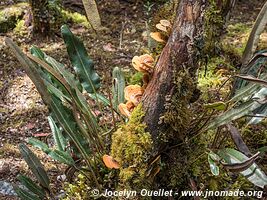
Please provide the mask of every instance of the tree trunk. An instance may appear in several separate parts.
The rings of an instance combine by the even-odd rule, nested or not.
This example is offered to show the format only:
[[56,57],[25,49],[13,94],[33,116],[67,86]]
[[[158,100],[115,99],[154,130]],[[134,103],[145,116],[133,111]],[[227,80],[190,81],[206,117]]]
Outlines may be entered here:
[[[153,138],[156,143],[160,143],[159,138],[161,132],[165,132],[170,126],[181,135],[186,132],[190,120],[186,118],[190,111],[189,106],[196,90],[196,72],[199,66],[197,56],[199,53],[195,45],[203,38],[202,34],[204,27],[204,17],[203,13],[206,7],[202,0],[194,0],[192,1],[182,0],[179,4],[176,18],[173,26],[172,33],[157,62],[153,76],[146,89],[142,101],[144,110],[146,114],[144,119]],[[173,112],[174,115],[169,118],[165,115],[171,106],[177,106]],[[178,121],[174,121],[176,117]],[[183,109],[182,106],[186,106]],[[177,113],[174,113],[176,109]]]
[[[225,20],[229,13],[233,0],[228,0],[224,1],[218,0],[210,4],[211,1],[196,0],[181,0],[177,9],[176,18],[173,25],[172,32],[165,47],[164,48],[157,63],[152,77],[146,89],[142,98],[143,109],[146,113],[144,119],[153,140],[154,151],[151,160],[152,164],[160,154],[162,166],[160,174],[155,177],[154,184],[160,188],[186,187],[188,175],[188,161],[198,157],[197,153],[201,151],[202,155],[206,150],[200,149],[200,145],[196,142],[187,142],[190,137],[194,134],[192,130],[194,129],[192,123],[196,116],[193,104],[200,96],[200,92],[197,88],[197,71],[201,64],[201,60],[205,57],[208,52],[210,56],[215,53],[216,43],[219,39],[225,24]],[[178,181],[172,184],[172,180]]]
[[49,35],[50,33],[50,26],[49,22],[50,18],[49,13],[48,0],[30,0],[29,3],[30,3],[33,19],[33,36],[38,36],[45,37]]

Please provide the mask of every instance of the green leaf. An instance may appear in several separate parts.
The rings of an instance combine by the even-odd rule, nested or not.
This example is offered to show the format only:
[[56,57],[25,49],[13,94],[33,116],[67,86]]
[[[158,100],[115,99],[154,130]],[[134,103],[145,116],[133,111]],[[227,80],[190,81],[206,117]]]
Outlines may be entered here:
[[22,156],[37,179],[41,185],[45,188],[49,189],[49,182],[50,182],[48,177],[43,167],[43,166],[40,161],[36,156],[26,145],[21,143],[20,145],[19,143],[19,149],[22,155]]
[[14,189],[18,196],[23,200],[41,200],[38,196],[32,193],[27,191],[27,190],[20,188],[16,186],[15,185]]
[[[255,51],[259,41],[261,33],[263,32],[265,27],[267,23],[267,2],[266,2],[259,13],[256,20],[254,24],[247,43],[242,57],[242,64],[243,66],[247,64],[251,58]],[[243,72],[243,68],[241,68],[242,73]]]
[[28,190],[37,195],[42,199],[46,196],[45,191],[31,180],[29,177],[23,175],[19,175],[17,178]]
[[97,101],[98,100],[102,102],[105,106],[109,106],[110,104],[109,100],[104,96],[100,94],[96,93],[94,94],[90,94],[89,92],[89,97],[92,98],[92,99]]
[[[263,171],[259,168],[259,166],[254,163],[248,168],[240,173],[247,178],[250,182],[259,187],[264,188],[265,185],[267,185],[267,177]],[[218,155],[222,158],[223,158],[226,163],[231,164],[236,164],[244,162],[250,159],[245,155],[235,149],[227,148],[218,151]]]
[[33,138],[29,138],[28,143],[34,146],[35,147],[39,148],[40,149],[46,153],[48,154],[51,150],[49,148],[47,144],[37,139]]
[[51,158],[60,162],[71,166],[75,164],[75,162],[72,157],[71,157],[69,153],[63,151],[55,150],[53,151],[52,151],[48,154]]
[[226,103],[225,103],[221,101],[217,102],[203,105],[206,107],[206,108],[218,110],[225,110],[226,106]]
[[232,121],[240,118],[246,115],[251,113],[254,110],[261,106],[261,104],[256,101],[250,100],[250,101],[243,103],[237,107],[229,110],[220,115],[211,121],[208,126],[207,129],[213,129],[225,124],[226,124]]
[[80,90],[78,91],[82,91],[82,87],[79,81],[75,79],[74,75],[66,69],[64,65],[61,63],[60,63],[53,58],[47,55],[45,55],[45,61],[49,64],[61,74],[70,86],[70,87],[74,88],[76,87]]
[[125,99],[124,96],[125,80],[124,75],[121,69],[117,67],[116,66],[113,70],[112,77],[113,75],[112,90],[113,97],[112,102],[114,107],[117,111],[119,103],[124,103]]
[[213,160],[214,156],[215,155],[208,154],[208,160],[210,168],[211,171],[213,175],[218,176],[219,174],[219,168],[216,163],[214,159]]
[[63,135],[61,130],[59,129],[54,120],[50,115],[48,118],[48,120],[53,136],[54,140],[58,149],[58,150],[63,151],[66,149],[67,143],[67,142]]
[[61,32],[65,43],[70,60],[79,79],[84,89],[89,93],[96,93],[96,90],[100,88],[100,79],[99,75],[95,72],[94,67],[93,61],[90,59],[88,55],[84,45],[81,40],[77,37],[73,35],[73,34],[68,27],[69,26],[63,25],[61,28]]
[[90,153],[88,146],[87,145],[86,148],[84,143],[87,141],[82,137],[80,137],[80,133],[74,118],[70,110],[62,105],[61,101],[55,97],[53,95],[52,97],[52,101],[51,108],[57,120],[68,135],[84,158],[85,159],[87,159]]

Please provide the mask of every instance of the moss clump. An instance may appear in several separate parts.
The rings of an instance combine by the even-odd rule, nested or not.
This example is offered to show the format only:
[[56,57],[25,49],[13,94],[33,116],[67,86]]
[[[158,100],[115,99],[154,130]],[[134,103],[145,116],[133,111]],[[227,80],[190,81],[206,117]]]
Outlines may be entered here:
[[113,134],[112,139],[111,153],[114,158],[119,162],[121,166],[119,175],[121,181],[125,187],[130,187],[136,189],[140,189],[149,184],[146,179],[147,161],[149,157],[149,154],[152,150],[152,139],[150,133],[145,131],[146,125],[142,121],[145,113],[143,112],[141,103],[139,104],[132,113],[128,123],[120,128]]
[[135,84],[139,85],[143,85],[142,84],[143,73],[139,72],[136,73],[132,75],[134,76],[131,76],[129,83],[129,85],[137,85]]
[[89,192],[91,188],[86,184],[86,177],[84,175],[80,174],[79,174],[77,178],[77,179],[74,184],[69,184],[71,183],[66,184],[65,188],[66,194],[66,198],[62,199],[65,200],[72,200],[70,199],[81,200],[88,199],[88,190]]
[[86,16],[83,15],[79,13],[75,12],[71,12],[64,10],[62,10],[63,19],[66,21],[71,21],[73,23],[81,25],[85,27],[86,28],[90,28],[90,25],[86,17]]
[[209,7],[205,13],[205,22],[204,37],[205,43],[203,51],[204,54],[212,54],[216,53],[219,45],[218,44],[218,39],[221,35],[223,29],[224,23],[224,19],[221,12],[221,8],[218,7],[216,1],[212,0],[209,0],[210,4]]
[[16,24],[16,26],[13,31],[14,31],[14,33],[21,36],[26,35],[28,31],[27,32],[27,27],[25,25],[25,20],[21,19],[23,20],[19,20]]
[[185,135],[185,131],[189,127],[191,112],[188,108],[188,104],[193,94],[194,89],[195,85],[194,81],[191,76],[187,70],[182,70],[178,72],[174,72],[174,76],[173,81],[175,85],[175,90],[173,95],[169,97],[164,97],[166,98],[165,107],[166,113],[165,111],[164,116],[161,117],[161,121],[165,123],[169,128],[167,137],[165,133],[160,134],[160,139],[166,142],[171,140],[175,140],[179,137],[182,141]]
[[18,20],[22,19],[22,18],[25,13],[25,11],[28,5],[27,3],[18,3],[20,4],[13,5],[2,10],[0,10],[0,32],[5,33],[9,31],[16,27],[16,24]]
[[231,56],[232,59],[231,60],[235,61],[238,63],[240,60],[244,51],[249,34],[251,30],[251,28],[249,25],[242,23],[236,23],[238,24],[230,25],[227,28],[227,33],[223,39],[222,46],[223,51],[230,56]]

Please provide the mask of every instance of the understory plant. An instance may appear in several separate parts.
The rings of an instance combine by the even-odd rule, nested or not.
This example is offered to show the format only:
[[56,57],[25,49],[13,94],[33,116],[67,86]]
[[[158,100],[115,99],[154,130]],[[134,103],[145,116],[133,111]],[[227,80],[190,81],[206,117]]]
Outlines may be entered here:
[[[267,177],[265,173],[255,162],[259,157],[260,155],[264,155],[265,151],[251,152],[247,145],[243,140],[241,131],[238,129],[239,123],[246,127],[250,125],[258,124],[267,117],[267,73],[266,69],[267,63],[267,50],[261,50],[255,53],[254,53],[258,44],[261,32],[263,31],[266,24],[266,16],[267,3],[265,3],[256,20],[253,28],[250,34],[242,59],[242,66],[238,75],[234,76],[235,80],[228,100],[207,104],[206,108],[210,109],[212,113],[209,117],[213,120],[208,120],[206,125],[203,126],[203,131],[212,130],[217,130],[208,155],[208,160],[212,174],[218,177],[219,173],[219,165],[231,172],[236,173],[240,173],[248,179],[253,184],[263,189],[267,184]],[[230,133],[232,139],[237,149],[229,148],[218,148],[223,141],[225,141],[226,135],[225,130]],[[220,114],[215,115],[213,114],[217,112]]]
[[[50,127],[52,131],[54,145],[49,147],[46,143],[31,137],[28,142],[34,146],[42,150],[51,158],[67,165],[72,169],[77,170],[85,176],[90,183],[92,187],[100,189],[104,183],[103,176],[99,176],[100,172],[105,166],[101,159],[106,151],[105,141],[113,127],[107,123],[99,124],[105,107],[109,107],[113,117],[113,125],[115,126],[115,119],[114,114],[117,110],[118,104],[123,101],[124,77],[122,71],[116,67],[113,73],[113,99],[108,99],[99,93],[99,88],[101,87],[100,78],[94,68],[94,64],[88,55],[84,45],[80,39],[74,35],[66,25],[62,25],[61,31],[67,50],[73,71],[71,73],[64,65],[48,55],[38,48],[34,46],[30,49],[30,54],[23,53],[17,45],[10,39],[6,38],[5,42],[11,49],[23,67],[25,71],[34,83],[44,102],[47,106],[49,110],[49,115],[48,119]],[[39,184],[37,185],[27,177],[20,178],[21,182],[25,185],[28,191],[17,187],[17,193],[23,199],[28,199],[24,196],[33,196],[37,199],[43,199],[45,195],[41,195],[36,194],[32,187],[28,187],[23,183],[30,182],[35,188],[40,187],[46,190],[46,194],[51,195],[48,178],[37,157],[26,146],[22,143],[20,147],[21,153],[32,171],[36,176]],[[104,169],[104,174],[110,171]],[[44,185],[43,182],[44,176],[46,180]],[[100,110],[100,114],[95,113]],[[31,160],[31,162],[26,161]]]

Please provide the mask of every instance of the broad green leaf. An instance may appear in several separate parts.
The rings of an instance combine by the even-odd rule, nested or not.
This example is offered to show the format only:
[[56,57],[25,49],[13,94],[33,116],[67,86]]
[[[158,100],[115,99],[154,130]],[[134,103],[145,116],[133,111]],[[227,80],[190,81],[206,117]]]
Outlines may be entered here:
[[[92,112],[89,105],[86,100],[84,96],[82,95],[79,82],[75,80],[75,79],[74,75],[67,71],[62,64],[58,62],[54,59],[52,57],[46,56],[45,57],[45,58],[47,62],[48,63],[59,72],[61,73],[61,74],[69,85],[71,89],[71,93],[73,101],[71,102],[76,104],[81,112],[87,115],[89,120],[90,124],[94,125],[95,129],[94,131],[96,131],[99,126],[98,127],[97,121]],[[105,103],[106,99],[102,98],[102,96],[96,93],[90,95],[97,95],[97,98]],[[58,96],[57,93],[56,96]]]
[[46,195],[44,190],[35,183],[28,177],[23,175],[19,175],[17,178],[28,190],[37,195],[42,199],[46,196],[44,195]]
[[38,47],[34,46],[33,45],[30,49],[30,53],[35,56],[43,60],[45,55]]
[[256,84],[248,84],[248,85],[238,90],[237,91],[235,96],[228,101],[231,102],[235,102],[251,97],[253,94],[261,89],[261,86],[260,86]]
[[66,149],[67,143],[67,142],[62,133],[62,130],[59,129],[54,120],[50,115],[48,118],[48,120],[53,136],[54,140],[58,149],[58,150],[63,151]]
[[29,138],[28,143],[34,146],[35,147],[39,148],[40,149],[46,153],[48,154],[51,150],[49,148],[47,144],[37,139],[33,138]]
[[213,129],[237,119],[251,113],[251,111],[252,111],[259,107],[261,104],[252,100],[247,102],[246,102],[235,108],[229,110],[220,115],[211,121],[208,126],[207,129]]
[[37,179],[41,185],[45,188],[49,189],[49,182],[50,182],[48,177],[43,167],[43,166],[40,161],[36,156],[26,145],[21,143],[20,145],[19,143],[19,149],[22,155],[22,156]]
[[73,35],[73,34],[68,27],[69,26],[63,25],[61,28],[61,32],[67,49],[70,60],[79,79],[84,89],[89,93],[96,93],[96,90],[100,88],[100,78],[98,74],[95,71],[93,62],[89,57],[86,50],[84,45],[81,40],[77,37]]
[[105,106],[109,106],[110,104],[109,100],[104,96],[100,94],[96,93],[94,94],[90,94],[89,92],[89,97],[92,98],[92,99],[97,101],[98,100],[104,104]]
[[61,74],[70,86],[71,87],[74,89],[76,87],[80,90],[78,91],[82,91],[82,87],[79,81],[75,79],[74,75],[66,69],[64,65],[61,63],[60,63],[53,58],[47,55],[45,55],[45,61],[49,64]]
[[208,158],[208,160],[210,168],[211,171],[213,175],[218,176],[219,174],[219,168],[216,163],[214,159],[213,160],[214,156],[212,154],[212,157],[209,153]]
[[226,103],[220,101],[218,102],[206,104],[204,105],[206,108],[218,110],[225,110],[226,106]]
[[67,95],[63,94],[63,92],[52,84],[50,82],[46,81],[45,80],[46,87],[47,85],[47,90],[52,94],[53,94],[58,97],[61,101],[64,101],[64,99],[68,101],[69,102],[71,102],[71,99],[69,95]]
[[86,148],[85,145],[86,139],[80,137],[80,133],[74,118],[71,112],[67,108],[63,106],[60,100],[53,96],[52,97],[52,101],[51,108],[57,120],[68,135],[84,158],[85,159],[87,159],[89,155],[89,150],[88,145]]
[[48,154],[51,158],[60,162],[71,166],[75,164],[75,162],[71,156],[70,157],[69,153],[63,151],[55,150],[53,151],[52,151]]
[[18,196],[23,200],[41,200],[38,196],[32,193],[27,191],[27,190],[20,188],[17,186],[15,186],[14,189]]
[[113,70],[112,77],[113,75],[112,90],[113,97],[112,102],[114,107],[117,111],[119,103],[124,103],[125,99],[124,96],[125,80],[124,75],[121,69],[117,67],[116,66]]
[[[267,185],[267,177],[263,171],[261,170],[257,164],[253,163],[249,168],[241,172],[241,174],[247,178],[250,182],[259,187],[264,188],[265,185]],[[234,149],[228,148],[220,150],[219,149],[218,154],[219,156],[225,160],[223,161],[229,164],[236,164],[241,163],[249,159],[249,158],[240,152]]]

